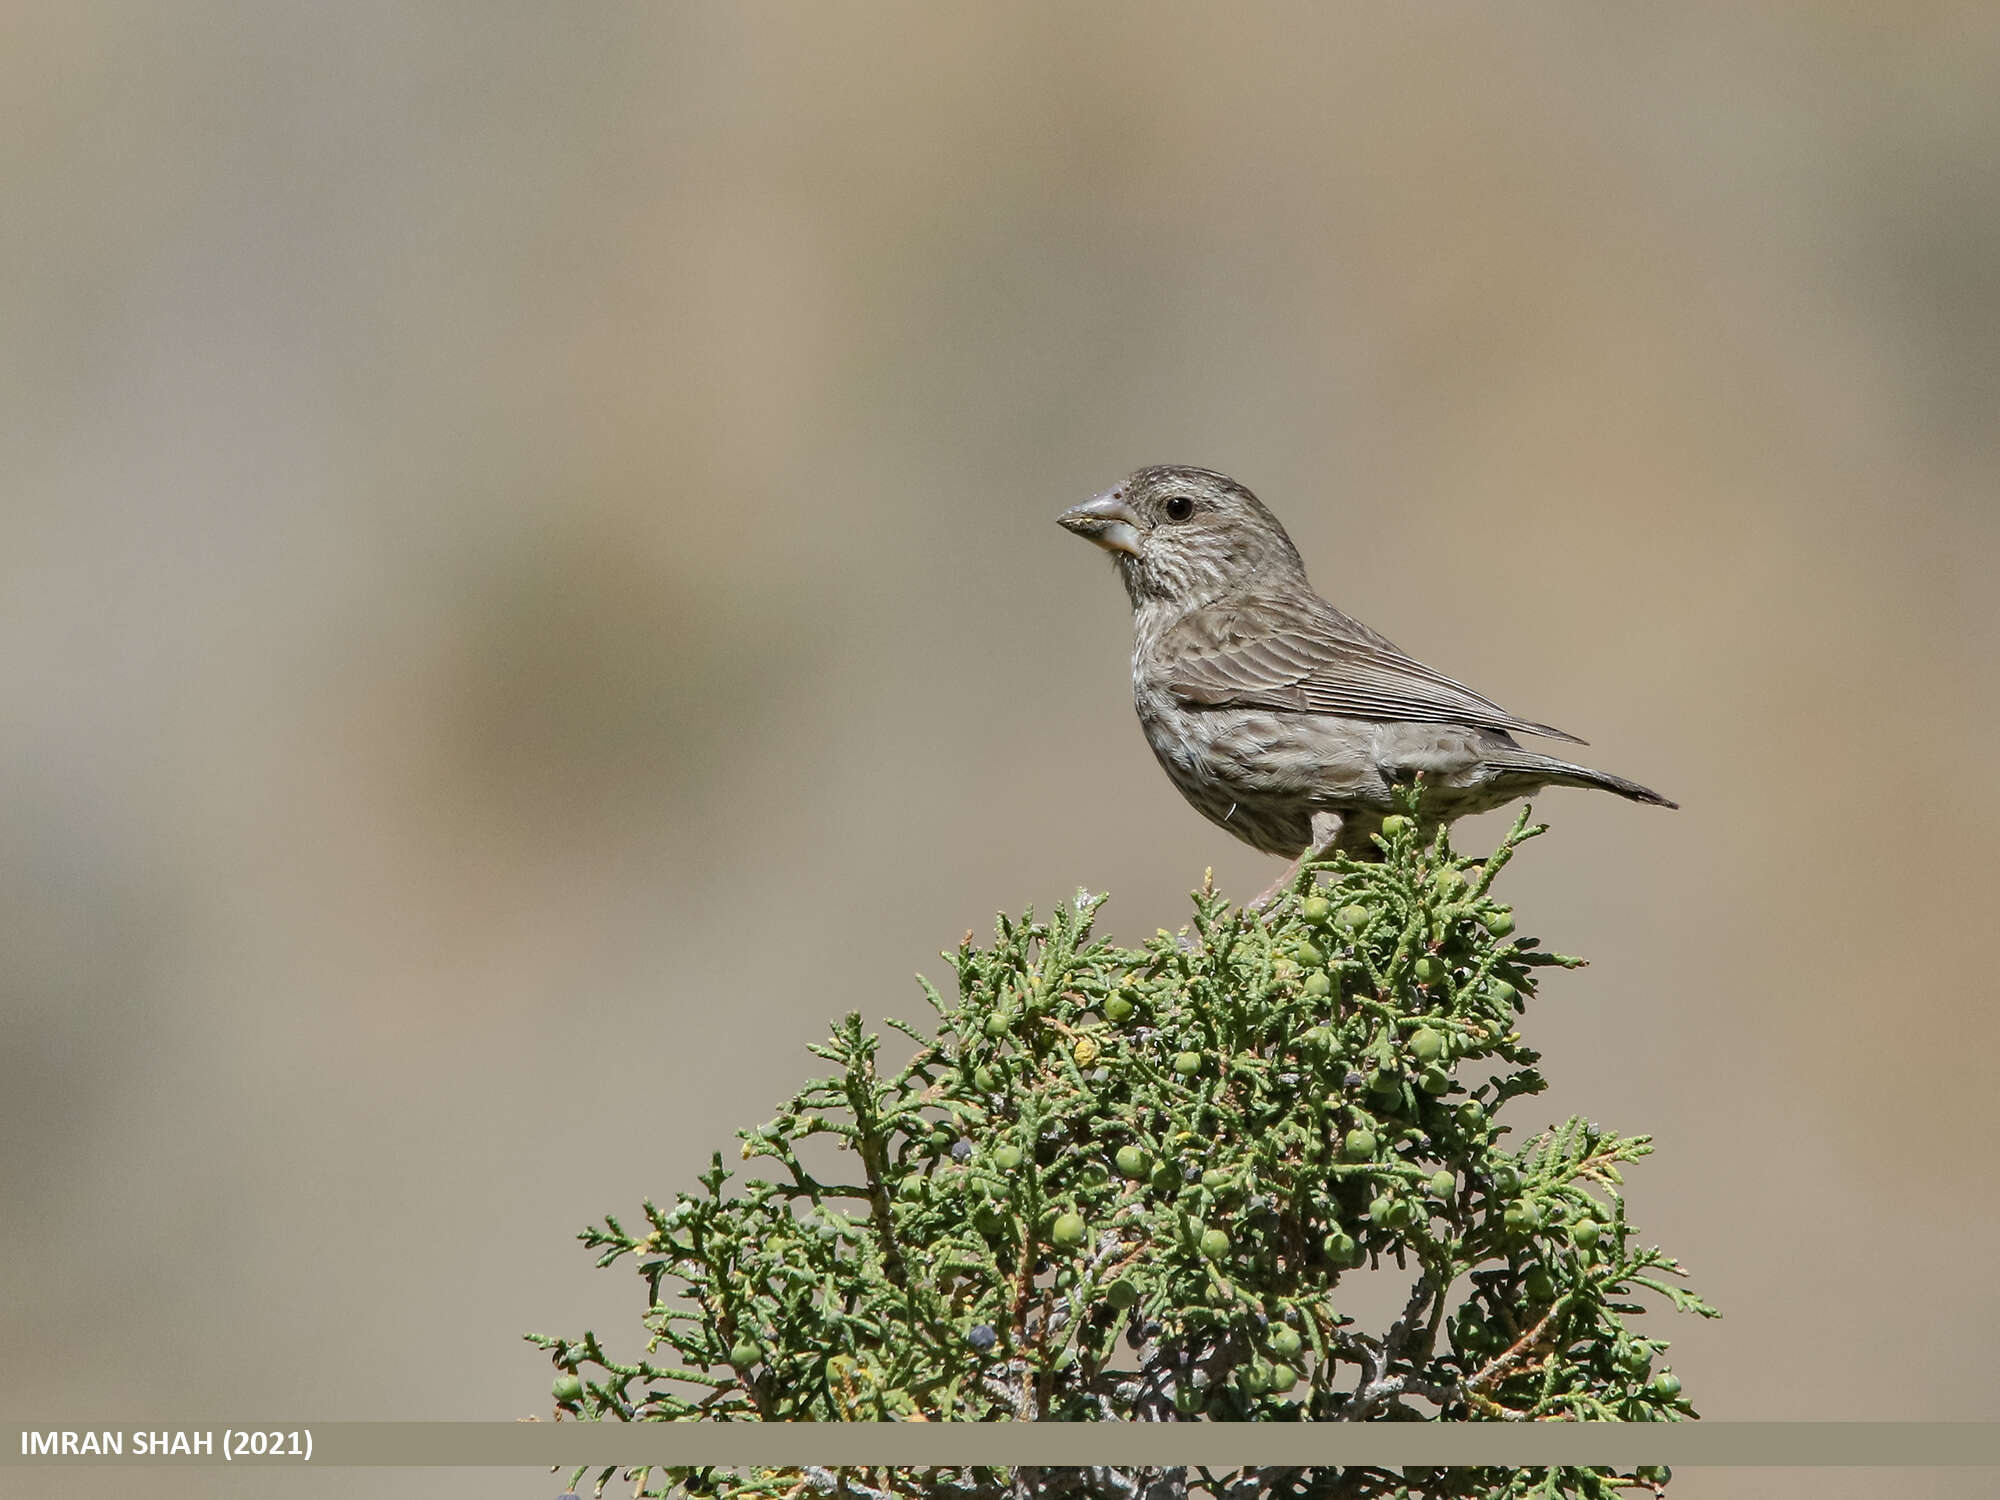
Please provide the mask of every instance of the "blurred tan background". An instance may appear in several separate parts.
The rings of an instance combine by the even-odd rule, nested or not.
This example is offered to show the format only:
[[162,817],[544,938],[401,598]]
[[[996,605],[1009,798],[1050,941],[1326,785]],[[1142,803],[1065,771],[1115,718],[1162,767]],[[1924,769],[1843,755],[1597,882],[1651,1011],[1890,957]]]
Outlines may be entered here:
[[[1108,887],[1114,933],[1177,925],[1204,866],[1247,895],[1276,869],[1185,809],[1149,758],[1128,705],[1126,605],[1109,569],[1051,518],[1143,461],[1193,461],[1232,471],[1274,504],[1331,598],[1516,710],[1588,735],[1593,761],[1681,798],[1677,816],[1571,791],[1542,803],[1557,829],[1509,877],[1532,931],[1593,959],[1529,1018],[1557,1086],[1529,1112],[1583,1111],[1662,1143],[1632,1181],[1636,1218],[1685,1260],[1726,1321],[1658,1320],[1699,1407],[1714,1417],[1990,1418],[2000,1309],[1991,890],[2000,768],[2000,10],[1990,6],[90,6],[10,5],[0,55],[0,776],[0,1348],[0,1407],[46,1426],[290,1417],[507,1417],[547,1410],[548,1368],[518,1334],[594,1327],[635,1348],[638,1279],[593,1271],[575,1231],[677,1187],[817,1064],[802,1049],[841,1010],[918,1014],[911,973],[995,911]],[[66,1473],[64,1494],[552,1495],[545,1475]],[[1676,1496],[1964,1495],[1991,1476],[1687,1473]]]

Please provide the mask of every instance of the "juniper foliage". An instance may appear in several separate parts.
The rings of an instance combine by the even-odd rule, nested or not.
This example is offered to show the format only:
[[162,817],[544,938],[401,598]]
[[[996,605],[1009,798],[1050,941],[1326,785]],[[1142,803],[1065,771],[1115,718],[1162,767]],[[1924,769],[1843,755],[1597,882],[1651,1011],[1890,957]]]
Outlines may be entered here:
[[[604,1267],[630,1256],[648,1289],[646,1356],[621,1361],[595,1337],[530,1336],[555,1362],[558,1415],[580,1420],[1678,1420],[1695,1415],[1656,1338],[1633,1326],[1648,1292],[1684,1311],[1714,1316],[1625,1218],[1620,1170],[1651,1147],[1576,1117],[1516,1142],[1501,1113],[1545,1084],[1516,1024],[1543,968],[1580,966],[1522,936],[1491,886],[1521,844],[1544,831],[1524,813],[1492,857],[1471,861],[1405,816],[1388,820],[1379,864],[1341,860],[1305,876],[1263,917],[1198,891],[1189,928],[1129,951],[1092,935],[1102,897],[1079,896],[1045,921],[1000,919],[991,945],[958,947],[955,998],[924,982],[935,1032],[890,1021],[917,1049],[901,1068],[883,1066],[878,1038],[850,1014],[815,1051],[835,1068],[742,1138],[741,1154],[773,1170],[735,1185],[718,1154],[696,1192],[583,1232]],[[1665,1485],[1662,1471],[1343,1468],[1228,1471],[655,1469],[631,1474],[639,1495],[794,1496],[826,1491],[945,1500],[1072,1493],[1164,1500],[1175,1496],[1602,1496]],[[1366,1329],[1341,1309],[1352,1279],[1385,1274],[1408,1288],[1387,1328]]]

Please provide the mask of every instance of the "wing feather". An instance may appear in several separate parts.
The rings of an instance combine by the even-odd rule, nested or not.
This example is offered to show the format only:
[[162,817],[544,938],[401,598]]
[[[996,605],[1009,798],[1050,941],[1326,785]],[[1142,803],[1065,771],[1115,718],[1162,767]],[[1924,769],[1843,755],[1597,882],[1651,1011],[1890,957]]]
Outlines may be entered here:
[[1170,663],[1168,689],[1190,705],[1256,707],[1383,720],[1459,724],[1585,743],[1562,730],[1517,717],[1475,691],[1408,656],[1383,637],[1317,599],[1317,609],[1302,612],[1294,601],[1244,601],[1215,605],[1184,618],[1160,640],[1161,657]]

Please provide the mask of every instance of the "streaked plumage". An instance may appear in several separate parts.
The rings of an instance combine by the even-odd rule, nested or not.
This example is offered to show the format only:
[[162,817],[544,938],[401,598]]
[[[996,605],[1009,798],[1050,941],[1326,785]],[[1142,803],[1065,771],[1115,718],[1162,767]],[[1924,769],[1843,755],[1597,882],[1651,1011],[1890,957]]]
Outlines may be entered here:
[[1552,784],[1597,787],[1640,802],[1676,805],[1638,784],[1522,747],[1516,733],[1583,743],[1564,731],[1522,718],[1408,656],[1383,636],[1335,608],[1312,589],[1297,551],[1277,519],[1248,490],[1220,473],[1179,465],[1140,469],[1117,488],[1062,515],[1062,524],[1109,550],[1117,563],[1134,610],[1133,688],[1139,719],[1156,756],[1188,801],[1206,816],[1260,850],[1295,857],[1332,847],[1367,856],[1398,785],[1423,774],[1425,818],[1446,821],[1502,805]]

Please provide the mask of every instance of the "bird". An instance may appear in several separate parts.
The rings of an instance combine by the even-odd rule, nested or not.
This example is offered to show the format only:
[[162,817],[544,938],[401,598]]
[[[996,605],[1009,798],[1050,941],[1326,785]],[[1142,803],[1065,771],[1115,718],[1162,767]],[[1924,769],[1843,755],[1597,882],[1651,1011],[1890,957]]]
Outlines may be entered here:
[[1266,907],[1307,865],[1343,854],[1363,860],[1381,857],[1376,839],[1402,788],[1419,786],[1419,821],[1432,826],[1496,808],[1552,785],[1598,788],[1637,802],[1673,808],[1679,805],[1639,783],[1525,747],[1517,735],[1586,743],[1561,729],[1522,718],[1409,656],[1383,635],[1339,610],[1314,590],[1295,544],[1275,515],[1245,486],[1217,471],[1185,465],[1153,465],[1057,517],[1062,526],[1110,553],[1130,599],[1134,625],[1132,680],[1135,709],[1147,741],[1170,780],[1197,811],[1248,845],[1293,863],[1252,906]]

